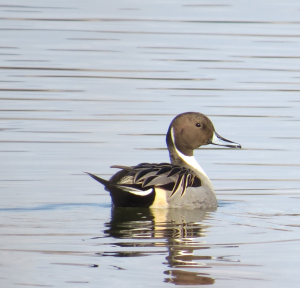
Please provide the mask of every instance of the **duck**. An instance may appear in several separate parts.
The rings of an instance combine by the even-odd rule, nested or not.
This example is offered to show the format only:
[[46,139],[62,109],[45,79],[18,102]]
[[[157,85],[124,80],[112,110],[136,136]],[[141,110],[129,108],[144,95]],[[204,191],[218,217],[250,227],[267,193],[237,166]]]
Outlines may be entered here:
[[108,180],[99,177],[99,176],[86,172],[90,176],[103,185],[110,194],[113,207],[134,207],[157,208],[174,208],[203,209],[216,208],[218,204],[216,195],[212,184],[209,178],[197,161],[194,155],[194,150],[201,146],[210,144],[232,148],[242,148],[240,144],[233,142],[222,137],[217,133],[211,120],[204,114],[197,112],[186,112],[178,115],[171,121],[166,136],[166,142],[171,163],[142,163],[135,166],[128,166],[114,165],[110,167],[121,169]]

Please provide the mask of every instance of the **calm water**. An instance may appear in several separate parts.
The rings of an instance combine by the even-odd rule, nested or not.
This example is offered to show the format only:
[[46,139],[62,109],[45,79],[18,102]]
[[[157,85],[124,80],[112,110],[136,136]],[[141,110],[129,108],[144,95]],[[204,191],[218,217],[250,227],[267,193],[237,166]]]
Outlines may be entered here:
[[[182,1],[17,1],[3,0],[0,4],[0,194],[0,287],[161,287],[209,285],[216,287],[296,287],[299,282],[300,224],[300,155],[299,151],[300,137],[300,4],[298,0],[276,1]],[[165,141],[165,133],[174,116],[185,111],[198,111],[206,114],[212,119],[219,134],[243,145],[243,150],[204,147],[197,151],[195,156],[211,179],[218,195],[219,206],[215,211],[155,210],[111,210],[109,194],[98,183],[82,173],[86,170],[108,179],[116,170],[108,168],[113,164],[132,165],[142,162],[169,162]]]

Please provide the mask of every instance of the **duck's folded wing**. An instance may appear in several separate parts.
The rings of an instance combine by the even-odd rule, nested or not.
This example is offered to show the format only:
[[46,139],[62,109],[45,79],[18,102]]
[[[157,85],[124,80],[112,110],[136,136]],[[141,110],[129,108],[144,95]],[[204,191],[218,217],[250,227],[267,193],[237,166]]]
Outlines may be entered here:
[[169,197],[171,197],[177,193],[181,193],[181,198],[186,192],[188,187],[197,187],[201,186],[201,182],[194,172],[184,167],[167,163],[154,164],[148,163],[143,163],[132,167],[116,166],[113,167],[124,169],[129,172],[121,178],[115,185],[122,190],[136,195],[143,196],[149,195],[156,188],[160,188],[169,191]]

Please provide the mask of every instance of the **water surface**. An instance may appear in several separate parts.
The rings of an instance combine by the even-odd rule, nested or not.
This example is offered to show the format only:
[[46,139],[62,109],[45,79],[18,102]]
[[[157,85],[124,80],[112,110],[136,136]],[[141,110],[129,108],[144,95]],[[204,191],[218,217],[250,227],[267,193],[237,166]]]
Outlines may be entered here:
[[[299,168],[299,104],[300,80],[299,1],[239,1],[231,0],[224,2],[146,1],[34,1],[24,2],[16,0],[0,3],[0,134],[0,182],[1,204],[0,279],[1,287],[100,287],[161,287],[210,285],[216,287],[296,287],[298,282],[300,228],[299,213],[300,187]],[[117,170],[108,168],[113,164],[134,165],[143,162],[169,162],[165,141],[165,133],[174,116],[185,111],[198,111],[210,116],[219,135],[242,144],[243,150],[203,147],[195,152],[196,157],[213,182],[220,205],[215,211],[125,209],[111,209],[110,198],[100,185],[82,172],[87,171],[108,179]]]

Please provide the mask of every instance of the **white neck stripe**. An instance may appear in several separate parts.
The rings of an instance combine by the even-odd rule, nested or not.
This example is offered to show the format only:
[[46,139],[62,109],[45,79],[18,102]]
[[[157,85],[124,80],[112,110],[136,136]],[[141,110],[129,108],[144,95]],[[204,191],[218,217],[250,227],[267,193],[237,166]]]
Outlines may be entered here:
[[171,136],[173,144],[174,144],[175,150],[178,156],[186,163],[192,167],[197,171],[198,171],[202,174],[204,174],[208,179],[208,177],[202,168],[197,161],[194,156],[189,156],[185,155],[179,151],[176,147],[175,143],[173,127],[171,129]]

